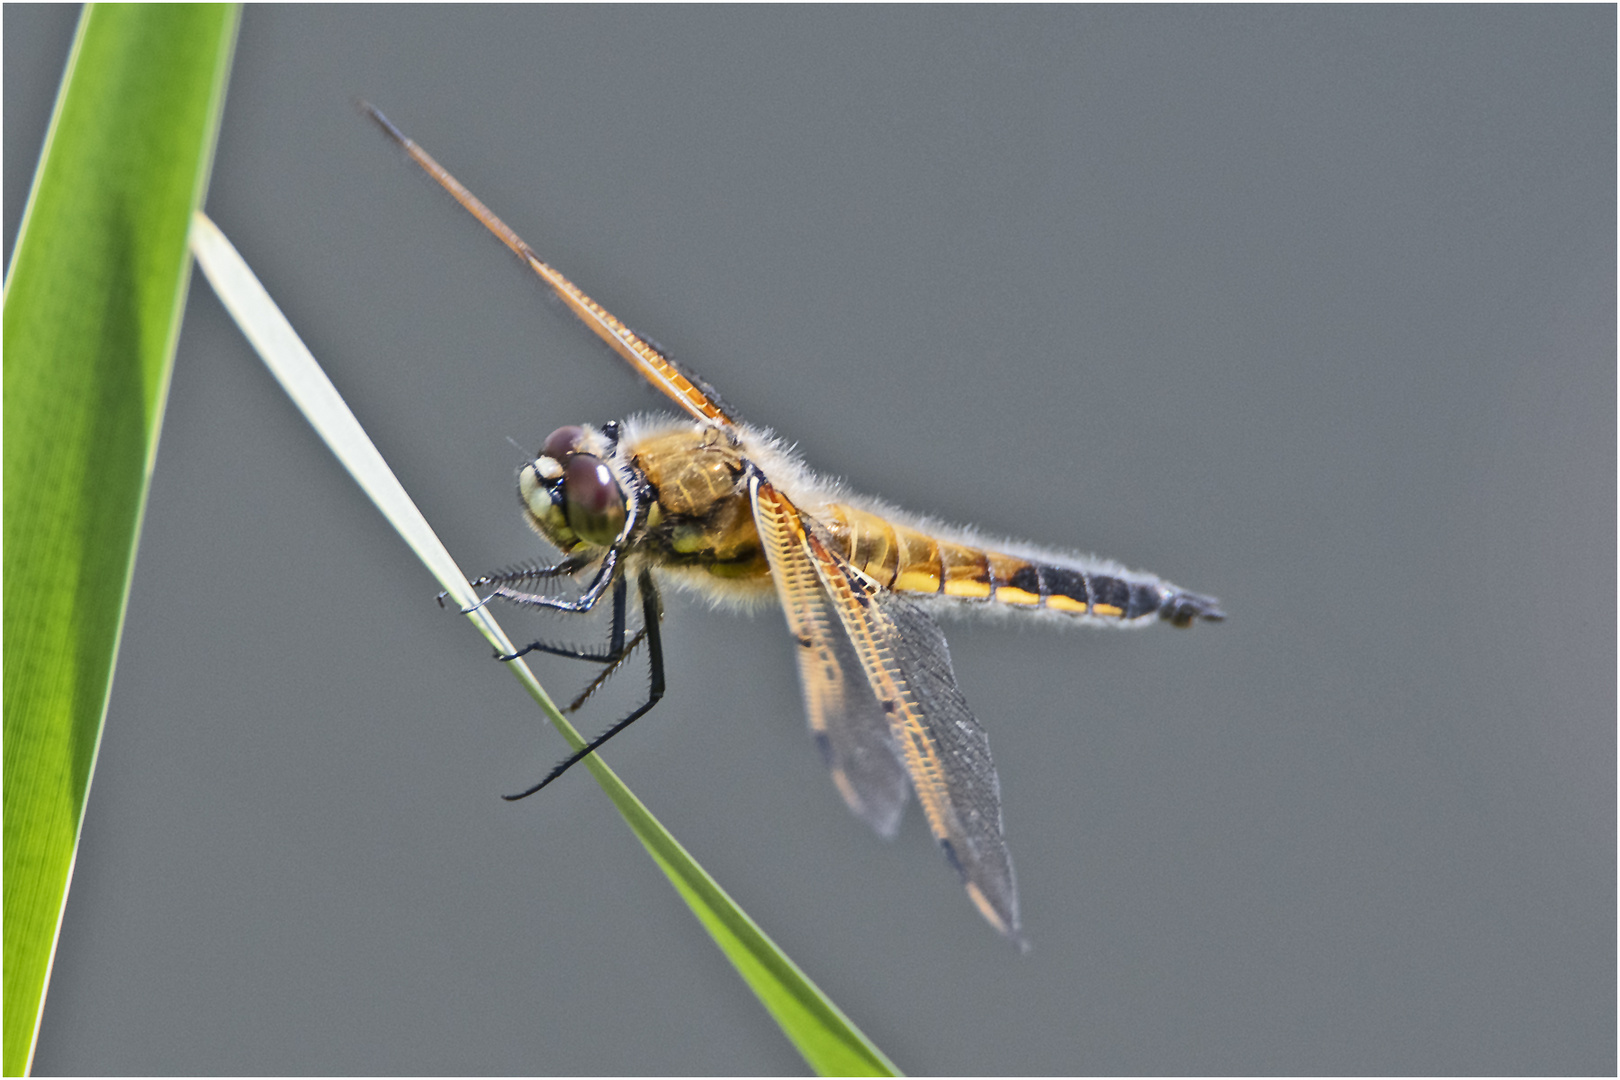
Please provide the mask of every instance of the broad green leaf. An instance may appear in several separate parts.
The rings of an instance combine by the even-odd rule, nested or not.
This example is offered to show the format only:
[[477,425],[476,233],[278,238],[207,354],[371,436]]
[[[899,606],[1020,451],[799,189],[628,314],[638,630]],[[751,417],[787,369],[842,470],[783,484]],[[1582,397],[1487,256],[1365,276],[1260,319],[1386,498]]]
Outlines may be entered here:
[[[584,762],[676,889],[811,1067],[823,1075],[896,1075],[895,1067],[725,893],[596,754]],[[466,578],[422,516],[312,356],[235,250],[207,217],[197,213],[191,244],[201,267],[228,310],[284,388],[355,479],[458,604],[470,608],[476,598]],[[558,710],[522,660],[508,664],[554,726],[578,749],[586,743]],[[469,612],[470,618],[498,652],[511,653],[513,646],[486,606]]]
[[234,6],[89,6],[82,14],[6,279],[4,298],[4,796],[4,1072],[19,1076],[29,1067],[96,755],[190,268],[185,244],[190,217],[206,186],[237,21]]

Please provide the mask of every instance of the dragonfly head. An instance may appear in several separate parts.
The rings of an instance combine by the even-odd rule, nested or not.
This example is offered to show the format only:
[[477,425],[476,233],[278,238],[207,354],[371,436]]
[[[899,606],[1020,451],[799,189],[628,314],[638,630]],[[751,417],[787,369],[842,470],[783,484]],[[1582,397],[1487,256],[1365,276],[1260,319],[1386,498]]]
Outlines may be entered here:
[[612,453],[612,442],[599,431],[587,426],[565,426],[549,434],[538,456],[519,470],[519,496],[532,526],[562,551],[569,551],[581,542],[606,547],[618,537],[626,522],[626,499],[623,487],[608,462]]

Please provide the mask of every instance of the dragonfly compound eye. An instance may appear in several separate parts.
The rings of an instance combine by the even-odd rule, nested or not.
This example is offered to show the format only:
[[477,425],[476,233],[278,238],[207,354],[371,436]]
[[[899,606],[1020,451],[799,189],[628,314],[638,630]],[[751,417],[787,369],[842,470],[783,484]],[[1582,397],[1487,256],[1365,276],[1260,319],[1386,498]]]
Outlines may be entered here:
[[570,425],[555,429],[544,441],[540,456],[551,458],[562,463],[570,456],[577,451],[585,435],[585,428],[577,425]]
[[579,538],[593,544],[608,545],[617,537],[624,524],[626,514],[624,494],[612,472],[600,459],[588,454],[575,454],[565,467],[563,483],[567,520],[570,527]]

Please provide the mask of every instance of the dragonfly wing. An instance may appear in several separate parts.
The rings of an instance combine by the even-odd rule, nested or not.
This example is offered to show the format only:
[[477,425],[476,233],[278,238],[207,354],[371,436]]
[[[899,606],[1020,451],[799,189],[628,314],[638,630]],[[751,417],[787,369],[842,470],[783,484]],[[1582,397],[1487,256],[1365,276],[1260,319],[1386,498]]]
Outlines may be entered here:
[[836,786],[851,810],[886,838],[895,835],[907,796],[907,772],[891,733],[888,719],[870,688],[861,665],[798,536],[787,519],[795,513],[785,499],[756,501],[755,511],[777,593],[796,644],[801,683],[809,724]]
[[644,378],[697,419],[724,426],[735,422],[729,409],[709,385],[642,336],[637,334],[538,256],[523,239],[422,148],[393,125],[379,110],[362,102],[362,108],[378,126],[406,152],[408,156],[546,282],[587,327],[617,352]]
[[956,684],[944,635],[924,611],[879,585],[834,551],[819,524],[801,514],[781,493],[757,475],[750,480],[756,521],[775,578],[780,560],[784,579],[801,572],[794,559],[811,568],[857,659],[933,832],[982,915],[1002,932],[1020,941],[1016,889],[1010,857],[1002,832],[999,785],[986,737]]

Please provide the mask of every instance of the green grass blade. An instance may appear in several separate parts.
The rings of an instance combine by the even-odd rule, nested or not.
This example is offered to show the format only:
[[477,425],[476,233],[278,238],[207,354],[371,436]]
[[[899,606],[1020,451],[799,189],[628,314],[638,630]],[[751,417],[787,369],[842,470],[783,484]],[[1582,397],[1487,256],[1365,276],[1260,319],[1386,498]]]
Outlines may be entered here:
[[[724,892],[596,754],[584,762],[691,909],[811,1067],[823,1075],[897,1075],[895,1067]],[[476,600],[471,587],[302,342],[230,244],[207,217],[198,212],[192,235],[193,251],[215,291],[273,373],[348,470],[457,603],[466,608]],[[585,741],[560,713],[522,660],[505,665],[517,676],[551,722],[575,748]],[[514,647],[486,607],[468,615],[495,648],[510,653]]]
[[82,15],[15,248],[4,292],[4,660],[3,731],[4,951],[3,1064],[6,1075],[21,1075],[29,1067],[97,750],[189,273],[186,228],[206,185],[237,19],[233,6],[133,7],[91,5]]

